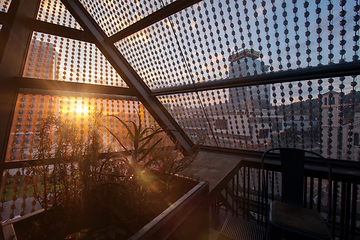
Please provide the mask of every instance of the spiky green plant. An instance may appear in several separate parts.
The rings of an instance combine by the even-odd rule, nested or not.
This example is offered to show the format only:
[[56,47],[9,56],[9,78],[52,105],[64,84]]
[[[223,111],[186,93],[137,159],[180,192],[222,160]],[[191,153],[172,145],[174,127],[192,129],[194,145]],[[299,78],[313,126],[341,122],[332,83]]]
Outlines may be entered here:
[[130,177],[137,179],[140,174],[154,162],[156,158],[150,158],[150,154],[155,148],[162,140],[162,138],[157,139],[158,135],[164,131],[162,128],[144,127],[139,116],[139,123],[132,121],[124,121],[115,115],[109,115],[106,117],[112,117],[119,121],[126,131],[126,139],[130,140],[131,146],[127,147],[123,142],[120,135],[115,133],[110,129],[104,125],[104,127],[116,140],[123,149],[124,151],[110,154],[109,153],[107,165],[108,164],[113,161],[119,161],[123,163],[127,166]]

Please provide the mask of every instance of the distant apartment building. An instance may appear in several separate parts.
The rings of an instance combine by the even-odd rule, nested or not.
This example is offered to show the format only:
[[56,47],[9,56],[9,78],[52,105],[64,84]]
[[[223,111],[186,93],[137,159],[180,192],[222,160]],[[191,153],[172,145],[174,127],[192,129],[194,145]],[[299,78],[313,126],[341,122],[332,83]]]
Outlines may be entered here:
[[259,149],[272,142],[273,133],[277,133],[282,131],[283,127],[282,120],[282,116],[275,115],[274,110],[269,110],[264,109],[260,110],[256,110],[250,114],[240,110],[235,110],[235,112],[224,114],[224,118],[213,118],[213,124],[214,130],[219,137],[224,143],[233,141],[231,139],[235,139],[238,146],[235,147],[244,148]]
[[350,160],[359,161],[360,159],[360,118],[359,114],[355,114],[353,122],[349,123],[341,123],[340,118],[341,107],[340,102],[340,93],[333,91],[322,94],[322,103],[322,129],[323,129],[321,141],[323,151],[323,155],[331,158],[338,159],[346,159]]
[[58,53],[55,48],[54,44],[37,40],[32,40],[27,57],[26,62],[27,60],[27,67],[24,71],[24,77],[31,77],[35,78],[44,79],[54,80],[59,79],[59,75],[57,70],[58,64]]
[[285,122],[287,127],[287,128],[294,127],[295,132],[299,132],[303,129],[304,130],[309,130],[311,126],[310,123],[310,117],[311,116],[303,114],[305,115],[293,115],[293,118],[287,117]]
[[[262,61],[258,60],[260,57],[260,52],[255,51],[250,49],[245,49],[238,52],[231,54],[228,59],[229,63],[229,79],[241,79],[242,77],[251,76],[264,73],[268,71],[268,65],[262,65]],[[229,102],[233,104],[236,109],[240,109],[248,108],[249,110],[253,109],[266,109],[269,103],[265,103],[268,98],[266,98],[266,92],[269,96],[270,89],[265,86],[267,85],[261,85],[259,86],[245,87],[233,88],[229,89]],[[244,99],[248,99],[247,104],[244,103]],[[250,99],[253,98],[253,101]]]
[[[60,104],[49,96],[29,95],[23,95],[18,97],[17,105],[13,117],[13,123],[9,137],[9,142],[6,157],[6,161],[21,160],[30,159],[35,156],[37,148],[37,127],[38,122],[37,118],[46,115],[48,111],[58,113]],[[54,44],[36,40],[32,40],[26,60],[23,76],[27,77],[53,80],[58,79],[57,68],[57,54]]]

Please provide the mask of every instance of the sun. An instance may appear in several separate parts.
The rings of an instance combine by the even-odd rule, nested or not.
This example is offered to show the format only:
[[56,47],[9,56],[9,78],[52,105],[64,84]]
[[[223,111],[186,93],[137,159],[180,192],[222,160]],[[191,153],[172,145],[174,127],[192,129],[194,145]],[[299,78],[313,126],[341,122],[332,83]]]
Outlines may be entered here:
[[80,114],[87,115],[88,113],[88,108],[83,104],[76,104],[73,109],[73,112],[77,112],[75,113]]

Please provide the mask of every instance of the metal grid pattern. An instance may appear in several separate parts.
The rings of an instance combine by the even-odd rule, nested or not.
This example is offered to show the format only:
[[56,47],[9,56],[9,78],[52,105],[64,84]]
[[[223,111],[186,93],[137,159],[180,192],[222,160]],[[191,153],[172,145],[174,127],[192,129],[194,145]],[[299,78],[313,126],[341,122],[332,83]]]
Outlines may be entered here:
[[[147,1],[139,0],[131,0],[121,1],[121,5],[116,1],[111,0],[103,1],[98,0],[96,1],[91,1],[79,0],[107,35],[110,36],[138,21],[163,7],[165,3],[161,1],[155,0],[145,0]],[[170,1],[165,1],[168,3]]]
[[42,0],[40,4],[40,7],[38,13],[37,20],[39,20],[59,25],[76,29],[83,30],[81,27],[72,16],[61,2],[60,0]]
[[[55,95],[23,94],[19,94],[16,105],[13,121],[9,138],[9,143],[5,161],[31,160],[36,158],[38,146],[39,130],[42,120],[47,118],[51,113],[58,116],[71,120],[76,124],[81,141],[85,141],[89,130],[89,125],[91,122],[91,113],[95,110],[101,110],[103,116],[112,115],[116,115],[125,121],[133,121],[138,122],[140,116],[143,125],[149,127],[158,125],[139,101],[129,100],[124,96],[124,100],[88,97],[79,97],[73,96],[69,93],[63,96]],[[103,151],[107,151],[110,149],[113,151],[121,151],[120,146],[115,142],[113,138],[105,129],[101,129],[103,136]],[[125,133],[125,127],[110,117],[102,117],[103,124],[116,132]],[[162,140],[168,144],[171,142],[167,137]],[[123,135],[124,145],[131,144],[125,142],[125,135]],[[55,138],[55,133],[52,133]]]
[[286,3],[285,1],[224,1],[206,0],[192,6],[125,39],[118,41],[115,45],[131,64],[151,89],[211,81],[218,81],[228,78],[237,78],[280,71],[343,62],[350,62],[358,59],[359,22],[359,5],[354,1],[337,4],[325,1],[311,1]]
[[23,73],[23,77],[35,78],[64,81],[102,85],[122,87],[126,87],[126,84],[104,56],[94,44],[57,36],[42,33],[34,32],[28,54]]

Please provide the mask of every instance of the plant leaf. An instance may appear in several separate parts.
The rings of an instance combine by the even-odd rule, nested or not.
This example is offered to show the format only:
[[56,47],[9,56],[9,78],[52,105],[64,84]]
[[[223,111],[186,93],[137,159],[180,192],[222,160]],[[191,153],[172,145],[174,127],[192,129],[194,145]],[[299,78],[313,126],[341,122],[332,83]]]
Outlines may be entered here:
[[113,115],[106,115],[108,116],[115,117],[119,122],[120,120],[120,124],[121,122],[125,128],[126,128],[128,133],[133,140],[134,138],[134,136],[131,130],[127,124],[125,124],[127,123],[118,117],[119,116]]
[[153,149],[162,139],[163,138],[160,139],[148,149],[147,150],[143,155],[138,161],[139,162],[141,162]]
[[128,152],[126,153],[131,154],[129,150],[125,147],[117,136],[109,129],[105,126],[103,125],[104,128],[114,137],[121,146],[123,149],[124,147],[125,152]]

